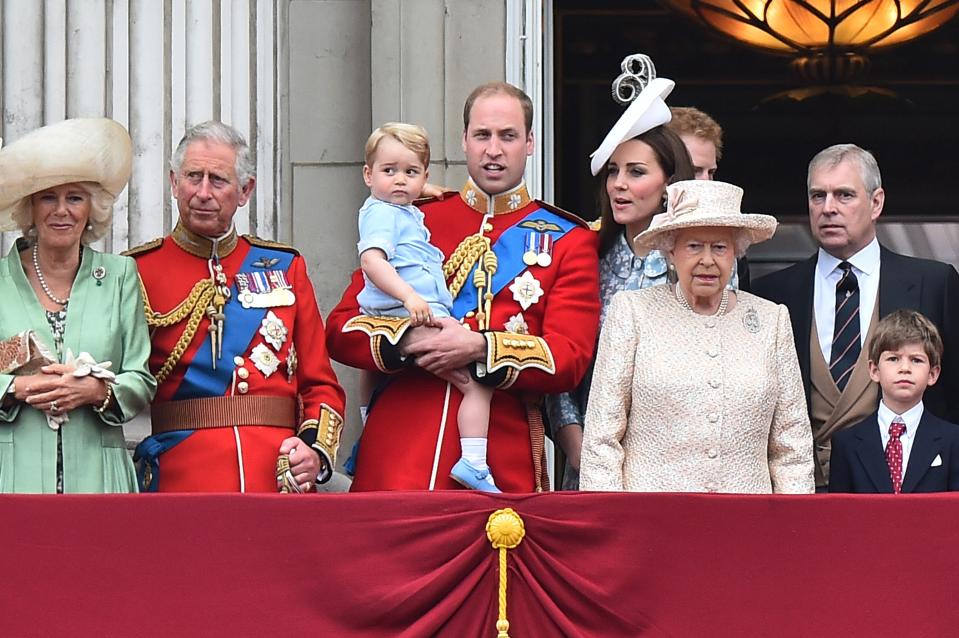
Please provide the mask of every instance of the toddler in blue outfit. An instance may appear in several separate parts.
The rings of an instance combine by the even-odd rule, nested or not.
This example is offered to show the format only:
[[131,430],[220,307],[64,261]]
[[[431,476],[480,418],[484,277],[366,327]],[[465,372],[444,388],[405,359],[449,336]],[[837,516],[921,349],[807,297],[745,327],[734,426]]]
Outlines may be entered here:
[[[431,325],[435,318],[449,317],[453,301],[443,275],[444,254],[429,242],[430,234],[424,223],[424,215],[412,202],[418,197],[427,181],[430,152],[427,134],[422,127],[404,123],[388,123],[375,130],[366,143],[363,176],[372,193],[359,212],[359,236],[358,249],[365,285],[356,298],[363,313],[374,316],[409,316],[412,326]],[[484,491],[498,492],[486,460],[489,413],[493,390],[476,382],[467,372],[463,377],[453,375],[447,379],[464,395],[458,413],[462,456],[451,471],[451,477],[467,487]],[[370,373],[365,373],[362,380],[365,405],[369,400],[377,379]]]

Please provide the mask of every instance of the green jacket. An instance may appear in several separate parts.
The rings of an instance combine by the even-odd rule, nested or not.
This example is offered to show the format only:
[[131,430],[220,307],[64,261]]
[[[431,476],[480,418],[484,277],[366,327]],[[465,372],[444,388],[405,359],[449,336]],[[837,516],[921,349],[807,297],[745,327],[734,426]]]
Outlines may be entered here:
[[[88,352],[98,362],[111,361],[117,383],[113,388],[114,400],[108,410],[99,415],[89,405],[69,412],[69,421],[62,425],[64,491],[70,493],[135,492],[137,488],[133,466],[126,449],[122,426],[147,406],[156,392],[156,383],[148,368],[150,344],[135,262],[132,258],[100,253],[85,246],[68,305],[63,351]],[[48,426],[44,414],[24,403],[17,402],[5,409],[0,408],[0,492],[47,493],[56,491],[57,433]],[[0,263],[0,340],[31,328],[54,353],[53,337],[43,309],[23,270],[18,253],[26,245],[20,240]],[[6,393],[14,376],[0,374],[0,398]],[[100,281],[93,276],[97,268],[102,268]]]

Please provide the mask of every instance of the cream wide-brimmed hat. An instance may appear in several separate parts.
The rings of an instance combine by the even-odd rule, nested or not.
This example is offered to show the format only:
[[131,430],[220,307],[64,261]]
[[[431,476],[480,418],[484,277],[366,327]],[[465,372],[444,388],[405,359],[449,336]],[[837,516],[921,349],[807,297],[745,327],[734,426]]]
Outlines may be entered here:
[[653,78],[632,102],[619,119],[611,128],[601,144],[591,155],[591,171],[594,176],[600,172],[619,145],[671,120],[671,113],[664,100],[671,92],[676,84],[667,78]]
[[63,184],[79,182],[96,182],[114,198],[119,195],[129,180],[132,169],[132,141],[126,129],[114,120],[106,118],[77,118],[63,121],[37,129],[0,149],[0,230],[14,230],[16,225],[12,217],[22,199],[40,191]]
[[742,230],[746,245],[739,244],[740,248],[767,240],[773,236],[778,224],[774,217],[762,214],[744,214],[740,211],[743,189],[732,184],[708,180],[686,180],[667,185],[667,211],[654,216],[648,228],[634,238],[634,243],[637,249],[645,250],[664,249],[668,247],[667,237],[670,232],[688,228],[709,227],[727,227]]

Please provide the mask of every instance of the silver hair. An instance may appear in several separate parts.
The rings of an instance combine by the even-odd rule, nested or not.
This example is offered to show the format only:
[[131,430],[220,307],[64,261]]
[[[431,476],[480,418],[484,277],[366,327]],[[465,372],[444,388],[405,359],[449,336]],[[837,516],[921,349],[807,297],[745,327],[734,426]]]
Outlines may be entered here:
[[[733,234],[735,256],[738,258],[744,256],[748,248],[752,243],[752,238],[750,232],[746,229],[729,227]],[[680,231],[680,229],[664,232],[657,241],[657,249],[665,254],[674,249],[677,235]]]
[[867,194],[871,195],[882,186],[880,170],[877,162],[872,153],[854,144],[838,144],[829,147],[816,154],[809,163],[807,173],[807,194],[811,184],[811,179],[814,172],[822,167],[835,168],[844,160],[848,160],[854,163],[858,169]]
[[245,186],[251,178],[255,177],[255,165],[250,148],[245,139],[235,128],[222,122],[211,120],[194,125],[187,129],[176,149],[171,160],[171,168],[175,174],[179,174],[187,147],[193,142],[202,141],[209,141],[228,145],[236,152],[235,171],[241,187]]
[[[88,245],[105,236],[111,227],[113,219],[113,208],[116,198],[108,192],[98,182],[77,182],[76,184],[90,195],[90,210],[88,224],[81,236],[82,245]],[[34,225],[33,218],[32,195],[22,198],[11,216],[20,230],[25,236]]]

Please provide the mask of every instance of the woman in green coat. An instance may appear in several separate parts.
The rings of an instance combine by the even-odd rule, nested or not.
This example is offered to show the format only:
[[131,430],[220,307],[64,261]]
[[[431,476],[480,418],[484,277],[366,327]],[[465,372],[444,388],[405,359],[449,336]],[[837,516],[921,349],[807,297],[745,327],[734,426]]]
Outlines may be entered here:
[[[88,247],[111,229],[113,202],[130,177],[133,150],[127,131],[110,119],[73,119],[39,129],[0,150],[0,230],[20,229],[24,234],[0,263],[0,339],[7,340],[0,366],[0,492],[91,493],[136,491],[135,473],[125,446],[122,426],[150,403],[157,385],[147,366],[150,346],[135,263],[130,258],[100,253]],[[38,343],[31,354],[46,353],[47,361],[38,371],[17,366],[22,357],[11,363],[8,359],[31,340]]]

